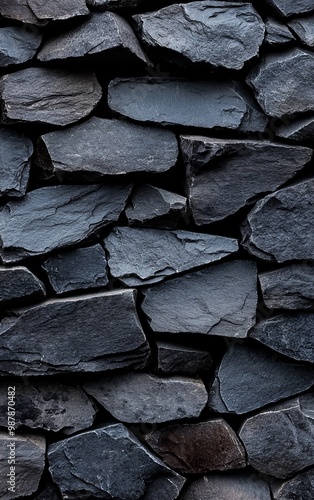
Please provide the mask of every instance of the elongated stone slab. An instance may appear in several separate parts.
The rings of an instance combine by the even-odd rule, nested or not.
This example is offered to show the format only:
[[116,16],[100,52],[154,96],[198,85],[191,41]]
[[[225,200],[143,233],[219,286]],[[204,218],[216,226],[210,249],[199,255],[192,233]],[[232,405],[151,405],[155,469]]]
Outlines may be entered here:
[[278,11],[281,15],[285,17],[289,17],[293,15],[299,15],[304,13],[311,12],[314,8],[313,2],[310,0],[300,0],[296,1],[294,0],[267,0],[268,3]]
[[42,40],[42,35],[36,32],[28,32],[24,29],[19,27],[6,27],[0,29],[0,67],[5,67],[13,65],[25,63],[33,58],[38,50]]
[[293,498],[299,498],[303,500],[312,500],[313,493],[314,489],[314,468],[312,468],[307,471],[302,472],[293,478],[287,481],[281,482],[281,484],[274,484],[271,486],[274,500],[293,500]]
[[295,42],[295,38],[292,33],[287,26],[283,24],[272,18],[268,18],[266,22],[266,33],[265,42],[272,47],[281,47],[289,45]]
[[24,302],[36,301],[42,299],[46,296],[46,291],[42,282],[30,271],[25,267],[15,267],[7,268],[0,266],[0,305],[7,305],[15,302],[19,305]]
[[172,343],[171,342],[157,341],[156,345],[157,349],[157,368],[158,372],[166,374],[175,373],[188,374],[192,375],[202,371],[208,371],[212,365],[212,360],[210,355],[207,351],[193,347]]
[[279,127],[276,131],[276,135],[283,138],[288,139],[295,141],[308,141],[312,140],[314,133],[314,116],[310,115],[303,118],[304,117],[291,121],[291,120],[284,124]]

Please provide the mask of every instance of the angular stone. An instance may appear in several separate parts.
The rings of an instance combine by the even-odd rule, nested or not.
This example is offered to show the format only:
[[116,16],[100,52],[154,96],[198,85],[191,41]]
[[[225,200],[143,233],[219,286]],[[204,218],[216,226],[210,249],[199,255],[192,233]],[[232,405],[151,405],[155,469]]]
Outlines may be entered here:
[[307,390],[314,384],[314,374],[311,367],[279,359],[275,357],[267,350],[246,345],[235,344],[225,353],[215,378],[209,398],[209,407],[215,411],[222,413],[244,414],[267,405]]
[[312,114],[311,116],[291,121],[280,126],[276,131],[276,135],[283,138],[288,139],[295,141],[311,141],[313,137],[314,133],[314,117]]
[[100,245],[96,245],[91,247],[74,249],[56,254],[47,259],[42,266],[47,273],[50,284],[56,293],[60,294],[76,290],[95,289],[106,286],[109,282],[107,271],[107,259],[104,251]]
[[303,43],[311,48],[314,48],[314,15],[306,17],[302,17],[296,18],[289,22],[288,25],[301,41]]
[[206,405],[208,397],[206,389],[201,379],[197,379],[179,376],[173,377],[162,377],[146,373],[127,372],[100,378],[96,381],[85,384],[84,389],[118,420],[129,423],[161,423],[178,419],[198,417]]
[[[14,440],[7,432],[0,432],[0,495],[2,500],[10,500],[16,498],[28,497],[38,489],[39,484],[45,465],[45,457],[46,445],[44,436],[30,434],[16,435]],[[10,471],[10,467],[14,467],[15,474],[13,483],[8,485]],[[14,465],[8,463],[9,460],[15,458]],[[15,486],[14,492],[7,488]]]
[[202,81],[192,81],[181,79],[143,77],[135,78],[114,79],[109,85],[108,97],[109,107],[114,111],[122,115],[138,121],[157,123],[164,125],[179,125],[212,129],[226,129],[256,132],[266,130],[267,119],[250,99],[243,86],[236,82],[229,80],[219,82],[214,80]]
[[33,67],[3,76],[0,80],[0,95],[2,102],[2,119],[4,123],[26,123],[31,122],[63,126],[76,122],[90,114],[101,100],[102,90],[94,74],[86,71],[73,72],[57,69],[38,67]]
[[247,419],[242,426],[239,434],[247,452],[249,464],[258,471],[281,479],[285,479],[307,467],[314,464],[314,394],[306,394],[279,404],[275,405],[254,416]]
[[238,242],[234,239],[180,230],[174,231],[167,231],[155,229],[116,227],[103,242],[109,255],[108,262],[111,275],[121,281],[128,286],[138,286],[156,283],[162,281],[169,276],[220,260],[238,251]]
[[29,193],[20,201],[7,203],[0,213],[0,236],[3,250],[1,254],[4,262],[17,261],[26,257],[43,254],[62,247],[80,243],[101,228],[118,219],[124,207],[132,186],[125,185],[59,185],[40,188]]
[[299,474],[292,479],[282,483],[278,484],[271,485],[274,500],[292,500],[296,499],[309,500],[313,500],[314,482],[314,468],[312,468],[305,472]]
[[86,0],[55,0],[52,2],[48,2],[45,0],[27,0],[28,5],[34,14],[39,20],[48,21],[55,21],[66,20],[90,14],[89,10],[86,5]]
[[187,208],[187,199],[182,196],[148,184],[142,184],[135,189],[131,195],[130,202],[125,211],[126,216],[128,220],[129,225],[138,225],[169,229],[175,229],[180,218],[186,214]]
[[22,64],[32,59],[36,54],[42,40],[42,35],[36,32],[28,31],[20,27],[6,27],[0,29],[0,67],[6,67],[11,65]]
[[15,267],[7,268],[0,266],[0,305],[7,305],[15,302],[19,305],[24,302],[36,301],[42,299],[46,296],[46,291],[42,282],[30,271],[25,267]]
[[266,22],[266,34],[265,41],[268,45],[276,47],[277,46],[285,46],[295,42],[295,38],[292,33],[287,26],[283,24],[272,18],[268,18]]
[[[18,381],[14,382],[15,388],[15,423],[17,428],[22,425],[34,429],[40,429],[67,434],[71,434],[80,430],[91,427],[94,421],[96,413],[96,409],[91,401],[86,394],[81,388],[61,383],[52,383],[45,381],[36,379],[23,382]],[[6,427],[7,423],[8,389],[8,384],[0,383],[0,425]]]
[[[50,300],[40,305],[25,309],[20,309],[3,319],[0,324],[0,374],[8,374],[29,376],[70,372],[96,372],[126,367],[141,368],[145,366],[149,353],[148,344],[138,319],[135,302],[135,290],[121,290],[119,291],[80,296],[71,298]],[[50,347],[53,338],[53,349]]]
[[227,337],[246,337],[249,329],[255,324],[255,319],[257,300],[256,267],[253,262],[245,261],[235,261],[221,264],[168,281],[156,287],[149,288],[143,291],[145,297],[142,306],[143,311],[147,315],[150,326],[155,333],[195,333],[207,335],[215,335]]
[[254,89],[257,100],[265,113],[273,117],[281,117],[285,115],[292,115],[309,111],[314,111],[314,90],[311,84],[314,73],[314,53],[301,48],[294,48],[281,54],[270,54],[265,57],[259,65],[252,70],[248,77],[247,82]]
[[313,11],[314,7],[312,0],[267,0],[267,2],[279,12],[282,16],[287,17],[297,14],[297,15]]
[[174,500],[178,499],[185,482],[185,478],[179,475],[175,476],[172,475],[168,477],[166,476],[160,476],[155,479],[154,482],[148,485],[145,494],[141,500]]
[[178,155],[178,146],[176,138],[172,132],[167,130],[143,126],[114,119],[103,119],[94,117],[87,121],[65,130],[51,132],[42,136],[39,142],[37,150],[37,162],[40,167],[52,171],[58,175],[76,175],[80,180],[84,174],[87,179],[100,177],[108,175],[123,175],[129,173],[161,173],[169,171],[176,163]]
[[187,173],[187,192],[193,216],[197,225],[208,224],[222,219],[237,212],[241,208],[263,194],[276,189],[291,178],[310,161],[313,153],[310,148],[283,145],[257,141],[218,139],[194,136],[181,136],[181,149]]
[[210,369],[212,365],[212,360],[209,352],[194,347],[184,346],[184,345],[161,341],[157,341],[156,345],[157,349],[157,368],[158,372],[166,374],[174,373],[191,374],[195,374],[201,371],[206,371]]
[[290,260],[314,259],[314,247],[312,237],[312,232],[314,213],[314,207],[312,203],[314,192],[314,179],[308,179],[269,195],[257,203],[248,215],[242,227],[243,245],[251,254],[264,260],[281,263]]
[[232,428],[222,419],[218,419],[194,424],[171,425],[159,430],[155,431],[146,438],[149,445],[161,458],[169,467],[183,474],[200,474],[215,470],[219,470],[238,469],[246,466],[245,452],[243,447]]
[[32,10],[29,5],[29,0],[1,0],[0,5],[0,13],[3,17],[14,20],[20,21],[27,24],[42,25],[41,21],[37,18]]

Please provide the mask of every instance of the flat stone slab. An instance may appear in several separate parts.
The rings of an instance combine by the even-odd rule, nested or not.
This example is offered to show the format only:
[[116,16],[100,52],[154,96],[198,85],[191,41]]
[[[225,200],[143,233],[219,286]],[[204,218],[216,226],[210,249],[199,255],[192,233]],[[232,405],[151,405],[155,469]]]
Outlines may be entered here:
[[206,269],[173,279],[157,286],[143,290],[144,296],[142,308],[148,319],[150,326],[155,333],[195,333],[207,335],[214,335],[228,337],[246,337],[249,330],[255,323],[255,319],[257,300],[256,267],[253,262],[245,261],[233,261],[212,266]]
[[297,119],[293,121],[289,121],[289,122],[279,127],[276,131],[276,135],[280,137],[294,141],[311,141],[313,137],[314,131],[314,117],[313,115]]
[[36,54],[42,41],[42,35],[37,32],[29,32],[22,28],[16,26],[14,27],[5,27],[0,29],[0,67],[5,67],[24,63],[32,59]]
[[50,21],[58,21],[66,20],[90,14],[88,7],[87,9],[85,0],[55,0],[52,2],[48,2],[41,0],[1,0],[0,13],[3,17],[14,20],[20,21],[26,24],[43,25]]
[[272,485],[272,491],[274,500],[287,500],[295,498],[299,498],[303,500],[312,500],[314,488],[314,468],[312,468],[307,471],[299,474],[292,479],[281,483],[281,484]]
[[15,303],[18,305],[23,304],[23,302],[29,302],[42,300],[46,295],[45,285],[30,271],[25,267],[19,266],[8,268],[0,266],[0,304],[6,306]]
[[205,407],[208,399],[207,391],[201,379],[178,376],[163,377],[145,373],[128,372],[115,375],[106,376],[84,385],[86,392],[92,396],[108,411],[118,420],[129,423],[161,423],[178,419],[198,417]]
[[[14,314],[3,319],[0,324],[0,375],[7,374],[25,376],[75,372],[95,372],[123,368],[144,368],[149,354],[149,347],[136,313],[135,291],[131,290],[116,291],[61,299],[50,300],[40,305],[25,309],[15,310]],[[51,339],[53,339],[53,350],[51,346]]]
[[310,12],[314,10],[314,6],[312,0],[298,0],[297,2],[294,0],[267,0],[268,3],[277,10],[278,13],[285,17],[289,17],[293,15],[299,15],[304,13]]
[[272,18],[268,18],[266,21],[266,32],[265,41],[269,46],[274,47],[278,46],[281,47],[289,45],[295,42],[295,38],[289,28],[289,27],[284,24],[280,23],[276,20]]
[[291,29],[304,44],[311,48],[314,48],[314,15],[306,17],[301,17],[293,19],[287,24]]
[[128,286],[138,286],[156,283],[162,281],[169,276],[220,260],[238,251],[238,240],[213,235],[209,235],[181,230],[173,231],[168,231],[156,229],[117,227],[104,239],[104,244],[109,256],[108,261],[111,275],[121,281]]
[[204,350],[169,342],[161,341],[156,341],[157,353],[157,371],[164,374],[179,373],[192,375],[202,371],[208,371],[212,365],[212,360],[209,352]]

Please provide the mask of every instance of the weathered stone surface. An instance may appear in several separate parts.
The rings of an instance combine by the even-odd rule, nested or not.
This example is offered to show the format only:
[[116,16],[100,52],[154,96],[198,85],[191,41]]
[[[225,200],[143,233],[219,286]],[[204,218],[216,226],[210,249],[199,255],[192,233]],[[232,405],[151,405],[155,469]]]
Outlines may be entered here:
[[47,259],[42,266],[47,273],[50,284],[56,293],[60,294],[75,290],[94,289],[106,286],[109,282],[107,272],[107,259],[104,251],[100,245],[96,245],[91,247],[74,249],[56,254]]
[[0,324],[0,374],[31,375],[38,375],[68,372],[94,372],[127,367],[141,368],[145,365],[149,352],[148,344],[138,319],[135,303],[135,291],[121,290],[122,291],[109,292],[63,299],[50,300],[40,305],[25,309],[15,310],[13,315],[5,317]]
[[259,279],[265,304],[270,309],[306,309],[314,307],[314,264],[310,261],[307,262],[294,264],[271,271],[259,274]]
[[269,195],[257,203],[247,217],[242,226],[243,246],[252,254],[262,259],[281,263],[292,259],[301,260],[314,258],[314,248],[312,234],[314,211],[314,207],[312,203],[314,192],[314,179],[308,179]]
[[281,479],[285,479],[307,467],[314,464],[314,424],[313,420],[314,410],[314,394],[306,394],[274,406],[246,420],[240,431],[240,437],[247,451],[249,464],[258,471]]
[[179,496],[185,482],[185,478],[179,475],[174,476],[173,474],[170,476],[160,476],[155,479],[154,482],[149,484],[143,497],[142,500],[176,500]]
[[143,122],[159,123],[163,125],[181,125],[199,127],[211,129],[226,129],[256,132],[265,130],[267,119],[250,99],[244,88],[236,82],[228,80],[220,82],[214,80],[202,81],[191,81],[182,79],[158,78],[145,77],[143,78],[133,78],[115,79],[109,84],[108,99],[110,108],[122,115]]
[[229,413],[244,414],[269,404],[307,390],[314,384],[314,374],[311,367],[282,360],[275,357],[267,350],[246,345],[235,344],[225,354],[217,373],[209,398],[209,407],[216,411],[223,413]]
[[29,5],[29,0],[2,0],[0,3],[0,13],[3,17],[19,21],[28,24],[40,25],[41,21],[37,18],[32,10]]
[[[8,432],[0,432],[0,494],[2,500],[7,500],[29,496],[37,490],[45,465],[45,455],[46,447],[45,438],[39,435],[23,434],[25,435],[16,435],[14,441]],[[14,480],[12,484],[8,483],[11,479],[9,475],[11,465],[7,462],[11,458],[15,458],[15,471]],[[8,490],[9,487],[13,488],[15,486],[14,491]]]
[[50,21],[65,20],[70,19],[76,17],[88,15],[90,13],[85,0],[55,0],[52,2],[48,2],[44,0],[27,0],[28,5],[38,19],[45,21]]
[[149,288],[143,291],[145,297],[141,307],[147,316],[151,327],[154,332],[176,333],[194,333],[232,337],[246,337],[249,329],[254,325],[257,301],[256,268],[254,262],[244,261],[235,261],[221,264],[178,278],[171,280],[156,287]]
[[295,141],[311,141],[313,137],[314,133],[314,117],[312,114],[311,116],[291,121],[280,126],[276,131],[277,136],[281,137]]
[[269,4],[275,8],[281,15],[285,17],[289,17],[292,15],[305,13],[310,12],[314,10],[314,6],[312,0],[267,0]]
[[294,48],[282,54],[268,54],[262,61],[249,75],[247,80],[254,90],[257,100],[265,113],[273,117],[280,117],[314,110],[314,90],[311,83],[314,75],[314,53],[301,48]]
[[21,123],[31,122],[64,126],[78,121],[90,114],[99,102],[102,96],[101,88],[94,74],[86,71],[76,72],[69,72],[64,70],[33,67],[3,76],[0,80],[0,95],[2,102],[2,120],[6,123],[14,122]]
[[[88,428],[92,426],[96,414],[96,410],[93,404],[86,394],[81,388],[67,385],[63,383],[51,383],[37,379],[31,380],[31,379],[24,382],[14,381],[15,391],[15,423],[17,428],[22,425],[34,429],[42,429],[57,432],[61,431],[65,434],[71,434],[80,430]],[[0,425],[6,428],[7,424],[8,388],[8,384],[0,383]]]
[[220,260],[238,250],[238,240],[213,235],[209,235],[181,230],[173,231],[167,231],[155,229],[116,227],[103,242],[109,255],[108,262],[111,275],[129,286],[137,286],[151,284],[162,281],[169,276]]
[[283,46],[288,45],[294,42],[295,38],[292,33],[287,26],[283,24],[272,18],[268,18],[266,22],[266,34],[265,41],[268,45],[273,46]]
[[137,7],[144,3],[147,0],[87,0],[87,5],[91,8],[102,11],[111,10],[119,10],[124,8],[128,9]]
[[149,484],[161,477],[167,477],[175,480],[180,477],[163,464],[160,460],[144,447],[130,431],[120,423],[107,425],[91,431],[83,433],[51,445],[48,450],[48,457],[53,480],[59,487],[64,498],[85,500],[89,499],[91,495],[96,498],[117,498],[127,500],[139,500],[144,494]]
[[178,146],[176,138],[172,132],[167,130],[143,126],[114,119],[102,119],[94,117],[87,121],[65,130],[52,132],[42,136],[38,145],[37,161],[40,166],[57,174],[77,174],[79,179],[84,173],[86,176],[123,175],[127,173],[160,173],[169,171],[176,163],[178,155]]
[[299,474],[292,479],[278,484],[271,485],[274,500],[295,500],[299,499],[306,500],[313,500],[314,482],[314,468],[313,468],[305,472]]
[[44,298],[46,294],[45,288],[42,282],[30,271],[25,267],[15,267],[7,268],[0,266],[0,305],[7,305],[16,302],[20,305],[24,301],[36,301]]
[[207,392],[201,379],[197,379],[179,376],[174,377],[162,377],[146,373],[129,372],[120,374],[103,377],[94,382],[86,383],[83,388],[91,395],[107,410],[116,418],[122,422],[137,423],[161,423],[177,419],[198,417],[207,403]]
[[314,15],[306,17],[302,17],[296,18],[289,22],[289,26],[302,42],[306,45],[312,48],[314,47]]
[[147,437],[147,441],[150,446],[162,459],[169,467],[183,474],[200,474],[215,470],[219,470],[238,469],[246,466],[245,452],[243,447],[232,428],[222,419],[217,419],[194,424],[171,425],[159,430],[155,431]]
[[3,249],[1,253],[4,262],[17,261],[28,256],[43,254],[55,249],[79,243],[101,228],[118,219],[124,207],[132,186],[128,185],[59,185],[40,188],[29,193],[20,201],[7,203],[0,213],[0,236]]
[[185,346],[184,345],[161,341],[157,341],[157,370],[161,373],[167,374],[172,373],[194,374],[201,371],[205,371],[209,370],[212,364],[212,360],[210,355],[207,351],[193,347]]
[[239,70],[244,66],[245,62],[257,55],[264,38],[265,27],[263,21],[251,4],[228,3],[223,1],[196,1],[186,4],[175,4],[164,8],[158,11],[134,16],[142,40],[149,46],[171,50],[171,58],[175,53],[195,63],[208,63],[213,66]]
[[42,35],[36,32],[29,32],[22,28],[18,27],[6,27],[0,29],[0,67],[4,67],[24,63],[28,61],[34,57],[42,41]]
[[224,218],[234,213],[264,193],[273,191],[292,177],[310,161],[312,156],[312,150],[308,148],[257,141],[215,139],[195,136],[181,136],[181,147],[187,175],[187,192],[194,219],[197,225],[208,224]]

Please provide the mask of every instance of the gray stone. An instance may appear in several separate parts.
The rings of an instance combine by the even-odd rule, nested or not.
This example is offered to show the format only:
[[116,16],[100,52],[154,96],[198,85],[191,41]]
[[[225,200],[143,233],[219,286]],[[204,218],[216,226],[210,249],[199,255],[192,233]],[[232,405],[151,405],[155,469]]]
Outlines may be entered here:
[[313,500],[314,482],[314,468],[312,468],[305,472],[299,474],[292,479],[278,484],[271,485],[274,500]]
[[254,132],[265,131],[267,119],[250,99],[243,86],[231,80],[220,82],[213,80],[204,81],[164,78],[140,77],[142,78],[134,78],[114,79],[109,85],[108,97],[109,107],[114,111],[122,115],[138,121],[157,123],[164,125],[180,125],[213,129],[227,129]]
[[313,139],[314,131],[314,116],[313,115],[303,118],[298,119],[293,121],[287,121],[276,130],[276,135],[283,138],[288,139],[295,141],[310,141]]
[[281,263],[290,260],[314,259],[314,248],[312,234],[314,207],[312,203],[314,192],[314,179],[308,179],[269,195],[257,203],[248,215],[242,227],[243,245],[250,253],[262,259]]
[[101,11],[111,10],[129,9],[138,7],[142,5],[147,0],[87,0],[87,4],[90,8]]
[[157,368],[158,372],[166,374],[174,373],[191,374],[195,374],[201,371],[206,371],[210,369],[212,365],[212,360],[210,355],[207,351],[193,347],[186,346],[163,341],[157,341],[156,345],[157,349]]
[[312,0],[268,0],[266,1],[280,13],[284,17],[289,17],[293,15],[298,14],[297,15],[313,11],[314,7]]
[[187,193],[194,220],[197,225],[208,224],[222,219],[236,212],[244,206],[251,203],[259,196],[268,192],[273,191],[286,182],[305,166],[311,159],[313,151],[308,148],[257,141],[218,139],[194,136],[181,136],[181,148],[187,176]]
[[90,14],[89,10],[86,5],[86,0],[53,0],[53,2],[48,2],[45,0],[27,0],[29,7],[37,18],[44,21],[57,21],[66,20],[87,15]]
[[14,311],[0,322],[0,374],[8,374],[29,376],[70,372],[96,372],[127,367],[134,368],[141,368],[145,366],[149,353],[149,347],[137,316],[135,300],[135,291],[122,290],[118,291],[94,294],[69,298],[49,300],[40,305]]
[[314,15],[306,17],[302,17],[296,18],[289,22],[288,25],[303,43],[311,48],[314,48]]
[[270,475],[280,479],[285,479],[307,467],[314,464],[314,394],[306,394],[271,407],[258,414],[247,419],[242,426],[239,434],[247,452],[249,464],[256,470],[262,473]]
[[42,267],[47,273],[50,284],[56,293],[60,294],[76,290],[95,289],[106,286],[109,282],[107,272],[107,261],[105,253],[100,245],[96,245],[91,247],[77,249],[61,252],[52,256],[43,263]]
[[84,389],[118,420],[129,423],[161,423],[178,419],[198,417],[205,407],[209,396],[201,379],[178,376],[164,377],[143,373],[128,372],[103,377],[84,385]]
[[178,499],[185,482],[185,478],[179,475],[175,476],[160,476],[155,479],[154,482],[148,485],[145,494],[141,500],[174,500]]
[[287,26],[283,24],[272,18],[268,18],[266,22],[266,33],[265,42],[269,45],[274,47],[281,46],[285,46],[291,44],[295,42],[295,38],[292,33]]
[[32,10],[29,5],[29,0],[1,0],[0,5],[0,13],[3,17],[14,20],[20,21],[27,24],[40,25],[43,23],[37,18]]
[[32,59],[36,54],[42,40],[42,35],[36,32],[29,31],[29,32],[22,28],[18,27],[6,27],[0,29],[0,67],[6,67],[11,65],[22,64]]
[[111,175],[123,175],[129,173],[161,173],[169,171],[176,163],[178,155],[178,146],[176,138],[172,132],[167,130],[143,126],[114,119],[103,119],[94,117],[87,121],[64,130],[51,132],[42,136],[39,142],[37,150],[37,162],[39,166],[53,172],[59,176],[68,175],[76,175],[79,180],[84,174],[87,179]]
[[0,266],[0,305],[7,305],[15,302],[19,305],[24,302],[36,301],[44,298],[46,294],[45,288],[42,282],[30,271],[25,267],[15,267],[7,268]]
[[314,384],[314,374],[312,368],[308,366],[282,360],[273,355],[267,350],[246,345],[235,344],[229,348],[222,360],[209,396],[209,407],[217,412],[226,413],[244,414],[267,405],[307,390]]
[[101,228],[118,219],[124,207],[132,187],[131,185],[59,185],[40,188],[29,193],[21,200],[7,203],[0,213],[0,235],[2,246],[2,258],[4,262],[17,261],[26,257],[43,254],[59,248],[80,243]]
[[49,124],[63,126],[76,122],[90,114],[101,100],[102,90],[94,74],[87,71],[70,72],[65,70],[37,67],[32,67],[13,73],[5,75],[0,79],[0,95],[2,102],[2,119],[4,123],[32,123]]
[[245,452],[243,447],[232,428],[222,419],[217,419],[193,424],[171,425],[156,431],[148,435],[146,439],[149,445],[161,458],[169,467],[183,474],[200,474],[215,470],[219,470],[224,471],[230,469],[238,469],[246,466]]
[[138,286],[156,283],[162,281],[169,276],[220,260],[238,251],[238,242],[234,239],[199,233],[195,233],[183,230],[169,231],[155,229],[116,227],[103,242],[109,255],[108,262],[111,275],[121,281],[128,286]]
[[150,326],[155,333],[195,333],[207,335],[215,335],[227,337],[246,337],[249,329],[255,324],[255,319],[257,300],[256,267],[253,262],[245,261],[234,261],[216,265],[209,268],[174,279],[157,286],[143,290],[145,297],[142,306],[143,311],[147,315]]
[[205,0],[184,4],[175,4],[151,13],[135,15],[134,19],[137,24],[141,39],[149,46],[160,49],[167,49],[171,51],[171,59],[175,54],[189,60],[195,63],[206,63],[216,67],[240,70],[246,62],[256,56],[264,39],[265,27],[263,21],[251,4],[229,3],[222,1]]

